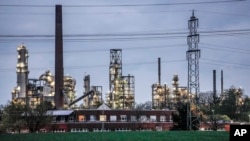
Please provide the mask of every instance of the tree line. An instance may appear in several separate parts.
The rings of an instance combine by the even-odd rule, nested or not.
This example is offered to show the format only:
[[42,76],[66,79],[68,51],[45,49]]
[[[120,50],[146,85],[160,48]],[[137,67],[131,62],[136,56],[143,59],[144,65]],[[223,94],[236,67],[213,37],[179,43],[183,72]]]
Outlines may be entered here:
[[211,94],[213,93],[208,93],[201,95],[200,96],[200,101],[199,105],[195,105],[191,103],[189,106],[188,103],[177,103],[176,110],[178,111],[172,115],[173,117],[174,125],[172,129],[173,130],[188,130],[187,125],[189,119],[189,115],[188,108],[191,108],[190,112],[192,116],[191,119],[193,123],[191,129],[194,130],[198,130],[201,123],[205,124],[213,130],[218,130],[216,129],[220,128],[221,123],[239,122],[242,123],[246,122],[250,122],[250,99],[247,95],[243,95],[243,90],[239,88],[234,88],[236,87],[232,86],[229,89],[225,90],[225,91],[222,95],[218,96]]

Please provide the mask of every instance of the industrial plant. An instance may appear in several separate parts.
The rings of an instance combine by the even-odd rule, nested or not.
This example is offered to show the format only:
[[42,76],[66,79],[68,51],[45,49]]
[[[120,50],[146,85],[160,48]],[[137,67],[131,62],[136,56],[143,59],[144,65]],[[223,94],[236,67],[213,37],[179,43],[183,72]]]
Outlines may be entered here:
[[[82,130],[86,131],[103,130],[156,130],[169,130],[173,123],[171,115],[176,109],[176,104],[179,102],[187,102],[191,100],[190,97],[196,97],[190,95],[199,95],[196,93],[188,93],[188,87],[179,86],[179,79],[177,74],[173,74],[172,87],[161,83],[161,58],[158,58],[158,83],[152,84],[152,102],[151,109],[147,110],[139,111],[135,109],[135,78],[132,74],[124,75],[122,72],[122,49],[110,49],[110,57],[109,70],[106,71],[109,75],[109,92],[103,97],[102,86],[91,85],[91,76],[87,75],[83,76],[83,86],[84,92],[80,97],[76,97],[76,81],[72,76],[64,75],[63,58],[62,9],[62,5],[56,5],[55,9],[56,13],[55,18],[55,71],[54,73],[49,70],[47,70],[37,78],[29,78],[29,69],[28,60],[29,56],[27,47],[23,44],[17,47],[17,64],[16,68],[17,80],[17,86],[12,89],[12,101],[15,103],[22,103],[34,108],[43,101],[51,102],[55,109],[52,115],[55,116],[54,122],[58,124],[58,128],[53,130],[60,131],[75,131]],[[192,21],[197,21],[193,14],[189,22],[190,34],[188,37],[190,44],[195,44],[193,49],[191,45],[187,54],[188,61],[193,58],[191,54],[196,52],[197,48],[197,40],[193,39],[197,34],[195,31],[194,33],[190,30],[196,30],[196,23],[192,23]],[[79,124],[70,124],[69,121],[75,121]],[[101,121],[102,123],[92,123],[92,121]],[[75,104],[79,102],[82,106],[81,107]],[[198,65],[197,60],[196,63],[191,65]],[[103,126],[103,122],[105,122],[105,129]],[[193,86],[193,82],[189,85]],[[45,130],[52,130],[48,128]]]
[[[161,58],[158,58],[158,82],[151,85],[152,91],[152,104],[150,109],[143,109],[139,110],[135,108],[135,82],[136,76],[130,74],[124,75],[122,70],[123,66],[122,57],[122,49],[110,49],[110,57],[109,70],[106,71],[109,76],[109,92],[104,95],[102,90],[102,86],[91,85],[91,76],[87,74],[83,76],[83,81],[78,83],[82,83],[84,92],[81,96],[77,97],[75,88],[76,82],[73,76],[64,75],[63,58],[62,9],[62,5],[56,5],[55,9],[56,13],[55,18],[55,73],[47,70],[37,78],[29,78],[29,69],[28,60],[29,56],[27,47],[23,44],[17,47],[17,64],[16,68],[17,80],[17,84],[12,91],[12,101],[28,105],[34,108],[43,101],[51,102],[55,110],[51,113],[54,117],[53,122],[57,124],[57,128],[46,127],[47,131],[63,132],[68,131],[76,132],[81,131],[96,131],[103,130],[107,131],[126,130],[168,130],[173,126],[172,115],[177,109],[177,103],[185,103],[189,104],[188,110],[188,128],[191,129],[193,117],[197,118],[196,120],[200,120],[195,115],[190,115],[193,110],[190,105],[195,104],[199,105],[199,63],[200,51],[198,47],[199,39],[199,34],[197,33],[198,21],[193,12],[188,23],[188,27],[190,31],[187,37],[188,47],[188,51],[186,52],[188,64],[188,86],[179,86],[179,78],[177,74],[173,74],[172,82],[172,86],[166,84],[162,84],[161,79]],[[81,107],[76,104],[81,102]]]
[[[77,98],[75,89],[76,81],[72,76],[67,75],[63,77],[63,89],[62,87],[61,92],[63,99],[63,106],[57,109],[75,109],[81,107],[77,107],[76,103],[80,101],[83,103],[81,108],[86,109],[94,109],[98,108],[101,104],[105,103],[110,109],[119,109],[130,110],[135,108],[135,77],[129,73],[127,76],[122,75],[122,49],[110,49],[110,56],[109,77],[109,85],[110,91],[106,95],[106,102],[103,98],[102,86],[91,86],[90,81],[90,75],[83,76],[83,88],[84,90],[83,95]],[[55,75],[52,74],[50,70],[47,70],[37,78],[29,78],[28,61],[28,50],[22,43],[17,49],[17,65],[16,69],[17,77],[17,85],[12,91],[12,101],[27,104],[32,107],[35,107],[43,101],[47,101],[52,103],[52,105],[56,106],[55,103],[62,103],[60,102],[56,102],[55,93]],[[166,84],[161,85],[161,58],[158,58],[158,83],[152,84],[152,109],[175,109],[175,103],[188,99],[187,92],[187,87],[179,87],[179,79],[177,74],[173,75],[172,84],[172,88]]]

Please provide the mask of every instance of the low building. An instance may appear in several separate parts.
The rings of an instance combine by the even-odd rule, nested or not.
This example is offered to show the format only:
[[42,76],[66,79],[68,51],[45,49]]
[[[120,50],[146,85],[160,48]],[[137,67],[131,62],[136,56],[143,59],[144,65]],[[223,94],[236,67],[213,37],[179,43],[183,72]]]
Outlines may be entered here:
[[52,111],[51,114],[53,117],[53,121],[50,125],[46,127],[47,131],[60,132],[84,132],[89,131],[87,132],[104,131],[146,131],[144,130],[156,131],[169,130],[173,125],[172,116],[173,110],[112,110],[105,106],[106,105],[102,105],[97,109],[72,110],[62,110]]

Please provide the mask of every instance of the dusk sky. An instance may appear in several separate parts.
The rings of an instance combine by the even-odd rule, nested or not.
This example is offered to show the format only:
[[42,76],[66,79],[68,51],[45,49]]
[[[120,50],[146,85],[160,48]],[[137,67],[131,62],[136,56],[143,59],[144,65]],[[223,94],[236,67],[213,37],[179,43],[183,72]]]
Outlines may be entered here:
[[[224,74],[224,88],[228,90],[231,86],[240,87],[244,90],[244,95],[250,95],[250,0],[177,0],[173,1],[167,0],[128,0],[124,1],[110,0],[44,0],[40,1],[26,0],[0,0],[0,75],[0,104],[6,104],[11,98],[11,92],[13,88],[17,86],[16,79],[17,47],[23,43],[27,47],[29,54],[29,78],[37,78],[47,70],[50,70],[54,75],[55,29],[55,5],[62,5],[63,16],[64,52],[64,74],[69,75],[76,79],[76,87],[77,97],[79,97],[84,93],[83,82],[84,75],[90,74],[90,78],[91,86],[102,86],[104,101],[105,95],[109,90],[109,73],[110,49],[122,49],[122,74],[125,76],[129,74],[135,76],[135,99],[136,103],[151,101],[152,85],[158,81],[157,62],[159,56],[161,59],[161,81],[171,87],[172,79],[174,74],[179,74],[180,86],[187,86],[188,64],[186,57],[186,51],[188,50],[187,39],[189,32],[188,25],[188,21],[192,15],[193,9],[195,17],[199,19],[199,25],[198,32],[200,36],[199,48],[201,51],[201,57],[199,61],[200,83],[200,92],[213,91],[213,70],[217,70],[217,85],[218,95],[220,92],[220,71],[223,70]],[[30,38],[25,36],[30,34]]]

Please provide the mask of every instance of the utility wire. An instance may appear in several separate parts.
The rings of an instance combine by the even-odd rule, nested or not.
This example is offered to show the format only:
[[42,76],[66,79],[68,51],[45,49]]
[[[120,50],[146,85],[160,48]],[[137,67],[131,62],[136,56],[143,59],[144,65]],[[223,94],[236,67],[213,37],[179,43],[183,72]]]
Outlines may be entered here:
[[[72,8],[79,7],[145,7],[162,6],[166,6],[183,5],[189,5],[206,4],[210,4],[227,3],[237,2],[246,1],[244,0],[218,0],[216,1],[211,1],[195,2],[187,2],[171,3],[167,3],[151,4],[120,4],[104,5],[63,5],[63,7],[74,7]],[[16,4],[12,5],[0,5],[0,7],[54,7],[54,5],[19,5]]]
[[[67,66],[65,67],[64,65],[64,69],[66,70],[71,69],[69,70],[73,69],[77,69],[90,68],[110,67],[109,66],[108,64],[104,65],[105,64],[102,64],[98,65],[87,65],[83,66],[85,65],[77,66]],[[146,62],[137,62],[127,63],[123,63],[124,66],[139,65],[147,65],[156,64],[159,62],[153,61],[150,61]],[[34,71],[47,70],[49,69],[54,70],[54,67],[41,67],[37,68],[28,68],[29,71]],[[164,63],[173,63],[180,62],[184,62],[187,60],[183,60],[179,59],[180,60],[166,60],[161,62]],[[12,68],[2,68],[1,67],[0,72],[9,72],[11,70],[15,70],[15,67],[14,69]]]
[[234,53],[249,54],[250,54],[250,50],[248,49],[237,48],[229,47],[222,46],[211,44],[204,43],[200,43],[201,45],[205,45],[206,47],[203,46],[202,48],[212,49],[213,50],[218,51],[216,50],[226,51]]
[[[162,45],[146,46],[141,46],[127,47],[124,48],[123,46],[121,49],[126,51],[127,50],[138,50],[153,49],[168,48],[185,47],[186,47],[186,44],[176,44],[174,45]],[[87,49],[71,50],[64,50],[63,54],[64,53],[81,53],[85,52],[83,53],[96,52],[109,52],[110,48],[104,48],[100,49]],[[37,52],[29,52],[29,54],[41,54],[56,53],[53,51],[41,51]],[[0,52],[0,55],[15,55],[18,53],[14,52]]]
[[[245,64],[230,62],[218,60],[212,59],[201,58],[201,65],[204,64],[209,64],[218,66],[227,65],[225,66],[235,68],[242,69],[249,69],[250,65],[250,64]],[[104,65],[105,64],[102,64],[98,65],[91,65],[71,66],[67,66],[63,68],[66,70],[78,69],[91,68],[100,68],[109,67],[109,65],[108,64]],[[126,66],[139,65],[149,65],[156,64],[159,62],[153,61],[149,61],[147,62],[138,62],[128,63],[124,63],[122,64]],[[39,68],[29,68],[29,71],[33,71],[48,70],[54,70],[54,67],[41,67]],[[188,60],[178,59],[180,60],[176,59],[178,60],[166,60],[161,62],[164,63],[172,63],[181,62],[185,62]],[[1,67],[0,72],[8,72],[15,69],[9,68],[2,68]]]
[[[65,34],[62,36],[67,37],[111,37],[116,36],[114,37],[127,36],[153,36],[170,35],[188,35],[188,32],[153,32],[149,33],[103,33],[85,34]],[[224,34],[228,33],[233,34],[248,34],[250,33],[250,29],[246,28],[248,29],[239,29],[223,30],[219,30],[203,31],[199,31],[200,34]],[[40,35],[36,34],[24,35],[16,35],[6,34],[2,34],[0,37],[1,38],[5,37],[6,38],[11,38],[26,37],[33,38],[50,37],[56,37],[53,35],[48,35],[50,34],[44,35],[46,34]]]

